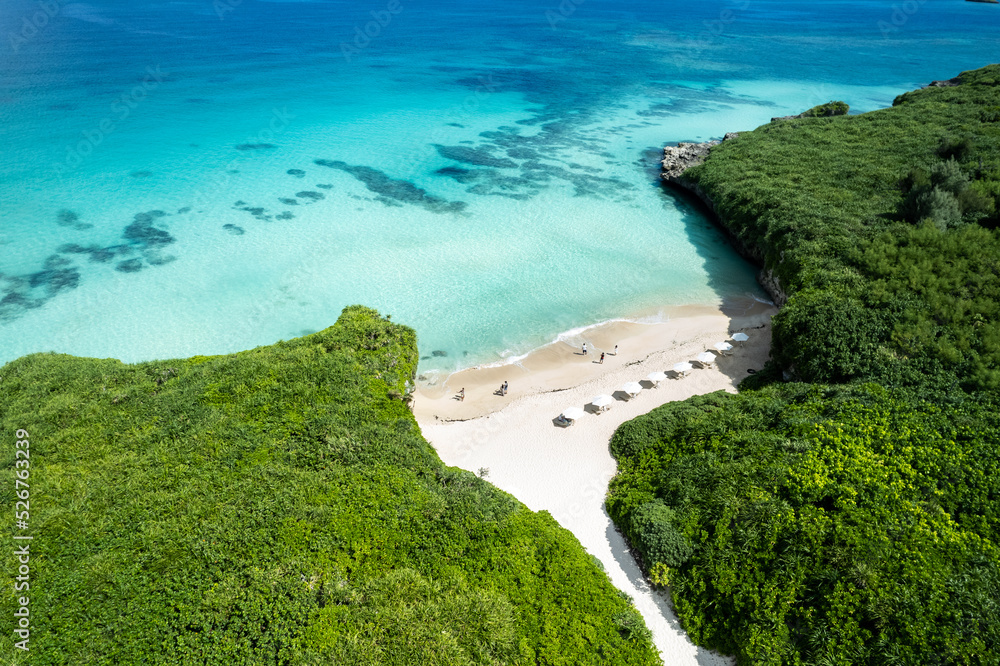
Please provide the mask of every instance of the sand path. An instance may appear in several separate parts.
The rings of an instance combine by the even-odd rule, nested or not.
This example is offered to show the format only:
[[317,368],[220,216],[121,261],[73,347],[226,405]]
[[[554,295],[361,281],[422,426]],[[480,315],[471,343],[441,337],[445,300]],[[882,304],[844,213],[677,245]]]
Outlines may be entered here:
[[[607,446],[618,425],[667,402],[720,390],[734,391],[749,369],[761,369],[769,354],[771,308],[757,304],[736,315],[713,308],[688,308],[673,312],[668,322],[655,324],[615,322],[585,331],[578,339],[555,343],[526,358],[520,367],[474,369],[452,375],[446,385],[419,388],[414,411],[423,432],[446,464],[473,471],[488,470],[486,478],[536,511],[546,510],[577,537],[587,550],[601,560],[613,584],[631,596],[652,633],[665,665],[722,666],[735,661],[694,646],[686,637],[672,609],[668,593],[651,589],[603,507],[604,496],[617,467]],[[695,368],[687,377],[662,381],[658,388],[646,388],[636,397],[624,402],[620,389],[626,382],[644,380],[650,372],[668,370],[677,362],[686,361],[742,329],[751,339],[707,369]],[[571,427],[557,427],[552,420],[569,406],[585,407],[596,394],[613,394],[617,399],[609,411],[599,414],[588,412]],[[596,362],[602,350],[609,351],[618,343],[619,356],[607,355],[603,365]],[[511,383],[507,397],[494,393],[505,378]],[[454,397],[461,387],[467,389],[464,402]],[[588,342],[589,352],[585,357],[579,352],[583,341]]]

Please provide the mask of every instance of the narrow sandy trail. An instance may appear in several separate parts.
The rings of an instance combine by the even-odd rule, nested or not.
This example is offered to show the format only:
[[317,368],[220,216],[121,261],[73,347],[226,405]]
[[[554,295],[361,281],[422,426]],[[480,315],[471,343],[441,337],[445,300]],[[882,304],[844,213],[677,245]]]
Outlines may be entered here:
[[[526,372],[511,379],[511,391],[506,397],[494,396],[491,389],[498,384],[496,368],[465,372],[445,390],[440,387],[418,394],[415,412],[423,433],[446,464],[473,471],[488,469],[488,480],[536,511],[545,510],[577,537],[587,550],[601,560],[613,584],[631,596],[645,620],[666,665],[731,665],[735,661],[694,646],[682,631],[670,603],[669,594],[651,589],[603,507],[608,484],[617,468],[607,446],[617,426],[668,402],[719,390],[733,391],[748,369],[761,369],[768,355],[770,344],[770,309],[740,317],[700,314],[654,325],[640,325],[626,337],[619,323],[614,331],[591,331],[586,335],[592,346],[614,348],[602,338],[620,340],[622,352],[599,365],[569,344],[548,354],[563,355],[564,368]],[[675,363],[691,359],[737,330],[746,330],[752,338],[707,369],[696,368],[683,379],[668,379],[656,388],[647,388],[631,401],[618,400],[605,414],[588,413],[569,428],[556,427],[552,420],[569,406],[584,407],[598,393],[616,394],[626,382],[644,380],[650,372],[668,370]],[[459,382],[467,390],[464,402],[455,398]],[[511,376],[509,367],[500,371]]]

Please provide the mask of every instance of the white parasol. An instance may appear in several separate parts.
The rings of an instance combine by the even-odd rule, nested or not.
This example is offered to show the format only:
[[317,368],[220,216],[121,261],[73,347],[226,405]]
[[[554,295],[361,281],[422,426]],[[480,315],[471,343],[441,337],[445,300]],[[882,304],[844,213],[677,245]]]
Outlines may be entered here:
[[611,396],[606,394],[602,394],[595,397],[591,402],[599,411],[604,411],[610,407],[614,402],[614,398]]
[[622,389],[627,394],[631,397],[633,397],[641,392],[642,388],[641,384],[637,382],[629,382],[624,385]]

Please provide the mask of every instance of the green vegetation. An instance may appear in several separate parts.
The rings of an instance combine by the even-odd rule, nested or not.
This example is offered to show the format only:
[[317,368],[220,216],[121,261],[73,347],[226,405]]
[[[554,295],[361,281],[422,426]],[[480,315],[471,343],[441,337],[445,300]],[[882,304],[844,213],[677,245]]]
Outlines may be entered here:
[[854,116],[794,119],[763,126],[715,147],[705,163],[685,173],[715,202],[720,216],[744,244],[758,249],[766,267],[777,276],[790,297],[775,323],[774,358],[806,381],[837,382],[868,377],[893,385],[957,385],[970,390],[1000,388],[1000,328],[987,324],[1000,320],[1000,81],[1000,64],[960,75],[961,86],[917,90],[900,96],[891,108]]
[[[414,333],[365,308],[352,307],[329,329],[309,336],[231,355],[139,364],[40,353],[0,368],[0,426],[9,439],[1,454],[9,479],[16,465],[12,435],[21,428],[30,432],[30,592],[12,591],[18,564],[12,546],[2,554],[3,616],[13,619],[18,596],[30,596],[30,653],[14,649],[10,630],[0,640],[0,659],[6,664],[346,664],[350,665],[481,664],[658,664],[641,617],[573,538],[544,512],[536,514],[471,473],[444,466],[420,433],[406,404],[417,357]],[[14,507],[13,482],[4,484],[3,505]]]
[[800,384],[776,385],[734,396],[720,392],[669,405],[621,426],[611,444],[620,466],[607,502],[610,514],[642,556],[654,582],[669,582],[678,616],[694,642],[737,655],[742,664],[997,664],[1000,655],[1000,549],[996,546],[1000,520],[1000,416],[988,400],[972,397],[948,404],[923,400],[901,389],[886,389],[872,384],[830,388]]
[[694,642],[737,655],[741,664],[781,665],[1000,664],[1000,382],[1000,65],[962,74],[958,86],[918,90],[898,97],[892,108],[856,116],[807,117],[772,123],[714,147],[705,163],[685,173],[712,199],[723,221],[779,281],[790,298],[774,320],[772,362],[742,385],[738,396],[719,393],[665,406],[618,428],[611,445],[620,469],[609,490],[608,511],[640,556],[653,584],[669,585],[680,620]]
[[842,101],[832,101],[824,104],[816,106],[800,114],[800,117],[825,117],[841,115],[846,115],[849,111],[849,105]]

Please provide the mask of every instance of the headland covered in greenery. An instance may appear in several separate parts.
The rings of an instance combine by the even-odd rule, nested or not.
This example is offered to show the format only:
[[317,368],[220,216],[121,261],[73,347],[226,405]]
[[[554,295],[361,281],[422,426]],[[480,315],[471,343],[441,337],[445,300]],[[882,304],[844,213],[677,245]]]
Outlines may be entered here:
[[[30,652],[17,649],[9,630],[0,641],[3,664],[354,664],[411,666],[417,664],[659,664],[641,617],[573,537],[546,513],[534,513],[474,474],[445,466],[420,434],[407,403],[417,358],[414,332],[362,307],[349,307],[333,327],[305,337],[231,355],[135,364],[51,354],[27,355],[0,368],[0,425],[9,436],[22,428],[30,437],[30,495],[30,520],[30,554],[29,590],[13,593],[18,561],[14,548],[3,549],[3,615],[13,618],[21,596],[30,598]],[[14,443],[3,449],[4,468],[14,474]],[[5,505],[14,507],[14,482],[4,484]]]
[[633,544],[653,582],[670,586],[680,621],[696,643],[736,654],[741,664],[1000,664],[1000,420],[997,397],[1000,373],[1000,66],[993,65],[898,97],[892,107],[864,114],[780,119],[715,145],[703,163],[687,170],[682,178],[709,201],[738,244],[759,259],[786,303],[775,318],[772,362],[743,385],[739,395],[713,394],[665,406],[620,427],[610,444],[620,466],[606,502],[612,517]]

